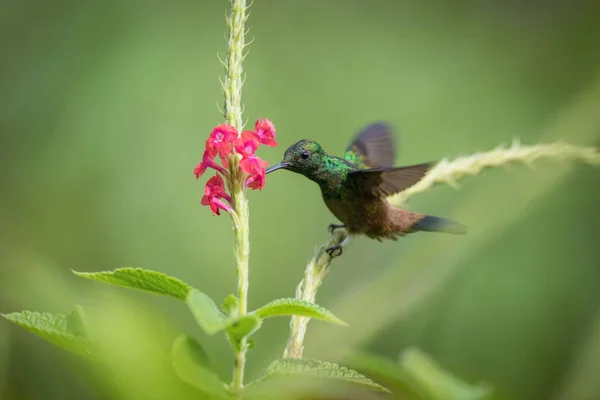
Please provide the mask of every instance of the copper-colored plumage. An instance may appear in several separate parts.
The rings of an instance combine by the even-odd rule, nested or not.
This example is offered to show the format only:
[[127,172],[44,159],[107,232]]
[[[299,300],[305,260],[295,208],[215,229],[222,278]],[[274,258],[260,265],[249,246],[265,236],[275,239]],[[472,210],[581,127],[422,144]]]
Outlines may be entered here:
[[326,198],[324,194],[324,201],[331,212],[343,223],[350,234],[363,234],[371,238],[379,240],[386,239],[391,239],[396,240],[397,236],[403,236],[414,231],[414,225],[426,216],[425,214],[415,213],[408,211],[402,210],[393,206],[383,198],[374,196],[368,199],[361,198],[359,202],[354,201],[350,203],[348,198]]
[[457,222],[441,218],[399,209],[391,205],[387,200],[387,196],[400,192],[418,182],[427,172],[432,164],[427,163],[404,167],[393,167],[395,144],[388,125],[378,123],[369,125],[355,138],[346,151],[345,157],[341,158],[327,154],[318,143],[308,140],[302,140],[289,147],[286,151],[282,162],[268,169],[267,173],[283,168],[301,174],[320,185],[323,199],[329,209],[344,225],[350,234],[363,234],[376,240],[393,239],[416,231],[426,231],[456,233],[464,233],[466,228]]

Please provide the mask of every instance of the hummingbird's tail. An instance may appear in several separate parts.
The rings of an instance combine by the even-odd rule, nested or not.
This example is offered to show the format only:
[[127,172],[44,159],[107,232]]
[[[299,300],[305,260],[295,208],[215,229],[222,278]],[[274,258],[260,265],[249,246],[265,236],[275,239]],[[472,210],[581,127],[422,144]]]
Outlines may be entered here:
[[412,230],[417,231],[440,232],[456,234],[466,234],[466,226],[456,221],[448,219],[432,216],[426,215],[411,226]]

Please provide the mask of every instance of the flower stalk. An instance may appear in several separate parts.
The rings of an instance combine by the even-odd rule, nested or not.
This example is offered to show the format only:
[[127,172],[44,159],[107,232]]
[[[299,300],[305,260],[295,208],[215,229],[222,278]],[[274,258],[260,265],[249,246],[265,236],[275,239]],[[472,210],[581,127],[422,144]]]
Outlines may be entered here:
[[[209,168],[226,177],[225,181],[218,175],[210,179],[205,188],[205,194],[201,203],[210,207],[214,215],[219,215],[220,210],[227,211],[232,219],[235,238],[235,247],[236,267],[238,279],[237,292],[238,308],[232,312],[237,317],[246,316],[248,307],[249,271],[249,209],[245,189],[262,190],[266,179],[265,167],[269,164],[254,154],[261,144],[272,147],[277,146],[275,138],[276,131],[272,122],[266,118],[257,120],[253,130],[243,131],[241,96],[243,83],[242,77],[245,42],[245,23],[247,19],[247,11],[246,0],[231,0],[231,10],[226,19],[229,30],[227,55],[225,61],[221,60],[225,70],[225,77],[221,84],[225,99],[223,112],[226,123],[214,128],[207,141],[203,158],[194,171],[196,178],[206,172]],[[248,344],[247,338],[243,337],[239,342],[231,343],[235,354],[233,376],[230,388],[235,395],[239,396],[244,386],[244,374]],[[220,158],[222,166],[215,161],[216,156]],[[230,194],[224,188],[225,183]]]
[[[227,54],[224,62],[225,72],[225,79],[221,83],[225,98],[224,107],[224,117],[228,124],[237,129],[239,138],[243,129],[241,97],[243,84],[242,73],[242,62],[244,58],[246,10],[246,0],[231,0],[231,11],[226,20],[229,29]],[[246,315],[249,283],[249,212],[247,200],[242,180],[238,178],[240,157],[234,154],[229,165],[229,171],[232,177],[231,182],[231,193],[234,209],[231,214],[235,236],[235,253],[237,266],[238,284],[237,296],[239,301],[238,312],[239,317]],[[231,388],[234,393],[239,393],[243,388],[245,364],[246,362],[247,342],[244,337],[239,347],[233,346],[235,354],[234,368]]]
[[242,116],[242,108],[241,101],[243,81],[242,76],[243,69],[242,64],[244,57],[243,53],[245,46],[245,23],[247,19],[246,10],[247,12],[246,0],[231,0],[231,10],[230,14],[226,19],[229,31],[228,36],[228,46],[226,60],[222,62],[225,69],[225,79],[221,83],[225,98],[224,109],[224,117],[227,122],[241,132],[243,127]]

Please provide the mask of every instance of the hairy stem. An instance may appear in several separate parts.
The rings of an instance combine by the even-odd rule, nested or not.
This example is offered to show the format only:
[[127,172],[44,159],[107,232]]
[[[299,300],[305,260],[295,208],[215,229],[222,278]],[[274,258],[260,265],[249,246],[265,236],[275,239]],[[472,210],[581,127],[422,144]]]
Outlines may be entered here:
[[[342,243],[347,236],[347,232],[343,229],[336,229],[328,242],[320,247],[307,265],[304,277],[298,286],[296,292],[296,298],[314,303],[318,290],[329,270],[332,258],[327,254],[326,249],[332,246]],[[290,324],[290,333],[286,347],[283,356],[285,358],[302,358],[304,346],[303,347],[304,339],[310,318],[301,316],[292,316]]]
[[[244,191],[238,181],[233,188],[233,199],[235,211],[234,224],[234,230],[236,241],[235,251],[237,264],[238,286],[238,294],[239,302],[238,315],[242,316],[247,314],[247,304],[249,281],[249,214],[248,203]],[[244,371],[245,367],[247,346],[246,339],[242,339],[239,349],[234,345],[235,356],[233,377],[231,386],[234,392],[239,393],[243,387]]]
[[[231,0],[231,10],[227,20],[229,30],[227,56],[223,62],[225,70],[225,78],[222,84],[225,99],[224,108],[224,116],[226,121],[240,132],[243,130],[241,96],[243,83],[242,74],[242,62],[244,58],[246,13],[247,9],[246,0]],[[248,204],[238,166],[239,158],[234,158],[230,164],[230,172],[232,179],[232,185],[231,190],[234,208],[232,215],[235,238],[235,252],[237,264],[239,308],[238,315],[243,317],[247,312],[247,304],[249,281],[249,213]],[[233,346],[235,354],[234,367],[231,389],[237,394],[243,389],[247,344],[244,338],[240,346]]]
[[400,205],[415,194],[422,193],[430,189],[438,183],[444,183],[458,188],[456,181],[465,176],[479,174],[484,168],[498,167],[520,162],[529,165],[541,158],[545,158],[565,161],[569,160],[578,161],[592,165],[600,165],[600,154],[596,148],[575,146],[565,143],[559,142],[548,144],[522,145],[515,139],[511,146],[507,148],[500,146],[490,151],[457,158],[450,162],[446,158],[435,165],[421,181],[406,190],[388,198],[389,202],[395,205]]

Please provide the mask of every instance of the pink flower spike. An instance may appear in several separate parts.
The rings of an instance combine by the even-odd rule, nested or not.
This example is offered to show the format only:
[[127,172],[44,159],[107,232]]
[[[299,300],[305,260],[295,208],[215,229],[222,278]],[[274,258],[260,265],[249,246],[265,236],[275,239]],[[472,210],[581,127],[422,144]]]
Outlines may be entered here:
[[228,174],[227,173],[226,169],[217,164],[212,158],[208,150],[205,150],[203,157],[203,161],[196,166],[194,170],[194,174],[197,179],[204,174],[207,168],[211,168],[216,170],[224,174]]
[[265,168],[269,163],[261,159],[257,156],[253,154],[249,154],[244,156],[240,162],[240,169],[244,172],[250,175],[253,175],[265,170]]
[[278,145],[275,140],[275,136],[276,132],[274,125],[269,119],[265,118],[263,120],[257,119],[255,126],[255,132],[258,137],[260,142],[265,145],[270,147],[274,147]]
[[246,187],[249,187],[254,190],[259,189],[260,191],[264,187],[266,180],[266,174],[264,169],[262,169],[255,174],[251,175],[246,179],[245,184]]
[[220,199],[224,199],[231,203],[232,200],[230,196],[226,193],[223,180],[220,175],[216,175],[207,181],[205,188],[204,195],[201,201],[201,205],[209,206],[214,215],[220,215],[220,209],[228,212],[232,212],[232,207]]
[[237,153],[241,154],[242,156],[246,156],[254,153],[258,148],[260,144],[259,138],[254,131],[244,131],[241,135],[235,142],[234,146]]
[[237,138],[238,134],[237,130],[232,126],[228,124],[223,124],[214,128],[206,142],[206,149],[213,159],[218,154],[220,157],[225,158],[232,152],[232,145]]

